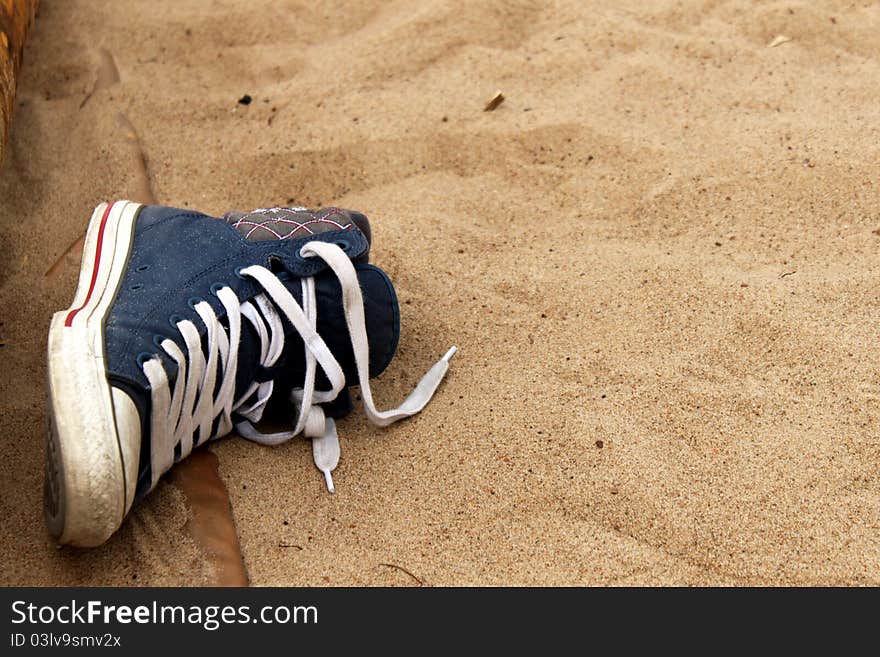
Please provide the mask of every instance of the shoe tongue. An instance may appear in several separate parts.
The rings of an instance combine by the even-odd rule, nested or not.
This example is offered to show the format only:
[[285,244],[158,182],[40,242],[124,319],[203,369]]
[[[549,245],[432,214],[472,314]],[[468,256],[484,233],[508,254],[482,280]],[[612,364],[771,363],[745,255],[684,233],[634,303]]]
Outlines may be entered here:
[[[355,264],[363,297],[370,360],[369,367],[370,378],[379,375],[390,363],[396,351],[399,334],[399,309],[396,294],[388,276],[380,268],[367,264]],[[326,271],[315,277],[317,308],[317,331],[341,365],[348,385],[358,385],[356,364],[343,309],[341,287],[332,272]],[[284,319],[285,347],[279,362],[283,364],[274,374],[276,398],[280,393],[286,397],[292,387],[302,387],[305,374],[305,361],[303,341],[288,320]],[[236,383],[236,400],[260,374],[260,341],[249,321],[242,321],[242,337],[239,350],[239,366]],[[296,279],[283,283],[301,306],[302,292],[300,280]],[[329,384],[318,365],[317,389],[329,389]]]
[[293,239],[331,231],[357,229],[362,231],[370,243],[371,237],[368,219],[365,215],[352,211],[333,207],[312,211],[302,207],[275,207],[271,208],[259,208],[246,213],[236,211],[228,212],[222,219],[231,225],[247,240],[254,241]]

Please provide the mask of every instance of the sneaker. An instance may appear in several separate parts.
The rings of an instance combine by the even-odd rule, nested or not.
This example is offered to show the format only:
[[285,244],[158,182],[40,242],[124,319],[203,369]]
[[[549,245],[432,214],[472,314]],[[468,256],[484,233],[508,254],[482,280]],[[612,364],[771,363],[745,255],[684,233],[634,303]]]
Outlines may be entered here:
[[[133,502],[151,490],[166,471],[196,447],[233,432],[262,444],[277,444],[300,434],[312,439],[315,462],[333,492],[332,473],[340,454],[334,419],[350,411],[349,381],[360,386],[365,415],[379,427],[419,412],[429,402],[448,369],[454,347],[428,371],[400,407],[387,411],[376,410],[368,381],[386,368],[395,353],[399,331],[399,312],[394,288],[384,271],[368,263],[370,228],[365,215],[334,208],[313,212],[300,208],[267,208],[215,218],[193,211],[121,201],[97,206],[87,232],[77,290],[71,308],[54,314],[48,335],[48,434],[43,512],[50,532],[60,543],[91,547],[105,542],[121,524]],[[295,410],[292,430],[265,435],[254,426],[268,411],[281,405]]]

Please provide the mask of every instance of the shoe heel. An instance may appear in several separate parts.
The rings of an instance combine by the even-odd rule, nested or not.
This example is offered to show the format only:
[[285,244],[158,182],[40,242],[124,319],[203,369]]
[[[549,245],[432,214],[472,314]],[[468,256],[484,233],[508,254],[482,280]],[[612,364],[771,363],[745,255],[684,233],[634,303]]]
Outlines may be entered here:
[[137,455],[137,451],[121,445],[114,409],[113,394],[106,378],[103,347],[103,325],[125,272],[139,205],[122,201],[95,208],[85,242],[78,287],[71,307],[54,315],[49,329],[47,373],[47,437],[44,490],[44,516],[48,530],[60,543],[87,546],[100,545],[118,528],[131,502],[126,470],[125,456]]

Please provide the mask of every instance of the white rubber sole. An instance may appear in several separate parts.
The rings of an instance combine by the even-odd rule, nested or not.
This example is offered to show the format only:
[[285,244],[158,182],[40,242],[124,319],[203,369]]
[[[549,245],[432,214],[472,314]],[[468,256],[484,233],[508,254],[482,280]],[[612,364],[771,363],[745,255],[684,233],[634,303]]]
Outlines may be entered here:
[[78,287],[71,307],[53,315],[48,335],[46,476],[44,487],[44,515],[49,532],[62,544],[93,546],[103,543],[119,527],[133,500],[140,447],[140,425],[134,404],[126,394],[110,386],[107,380],[104,357],[103,325],[125,273],[134,233],[136,215],[141,205],[126,201],[98,205],[92,215],[84,245]]

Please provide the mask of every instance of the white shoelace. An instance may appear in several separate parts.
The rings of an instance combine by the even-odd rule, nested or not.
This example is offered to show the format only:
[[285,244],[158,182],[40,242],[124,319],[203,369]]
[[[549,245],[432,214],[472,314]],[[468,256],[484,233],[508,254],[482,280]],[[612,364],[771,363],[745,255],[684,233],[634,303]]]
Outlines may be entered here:
[[[254,298],[257,308],[249,301],[241,302],[229,286],[220,289],[216,293],[226,312],[228,328],[222,325],[209,303],[202,301],[193,306],[207,329],[207,360],[196,325],[186,319],[175,324],[184,339],[186,354],[169,338],[161,342],[162,349],[177,363],[178,371],[172,391],[162,361],[157,355],[143,362],[143,369],[151,387],[151,488],[174,463],[176,448],[179,444],[178,460],[186,457],[194,447],[193,434],[198,431],[197,445],[232,431],[234,413],[241,418],[234,426],[240,436],[265,445],[277,445],[301,433],[312,439],[314,464],[323,472],[330,493],[334,491],[331,473],[338,463],[340,449],[334,420],[325,416],[320,404],[334,400],[346,384],[341,366],[316,330],[317,310],[314,278],[302,278],[302,307],[271,270],[256,265],[241,269],[241,275],[255,279],[265,291]],[[399,408],[381,412],[375,407],[369,383],[369,351],[362,294],[354,266],[339,246],[314,240],[300,250],[302,257],[318,257],[325,261],[340,281],[344,314],[350,334],[365,414],[372,423],[382,427],[421,411],[430,400],[447,371],[457,347],[452,347],[422,378]],[[251,424],[260,420],[273,391],[273,381],[255,382],[234,401],[242,316],[253,326],[260,340],[260,364],[267,369],[275,365],[285,346],[281,310],[304,341],[306,370],[302,388],[293,389],[291,399],[299,414],[292,431],[264,435]],[[332,387],[328,391],[315,390],[316,365],[320,365]],[[217,431],[212,435],[212,427],[219,417]]]

